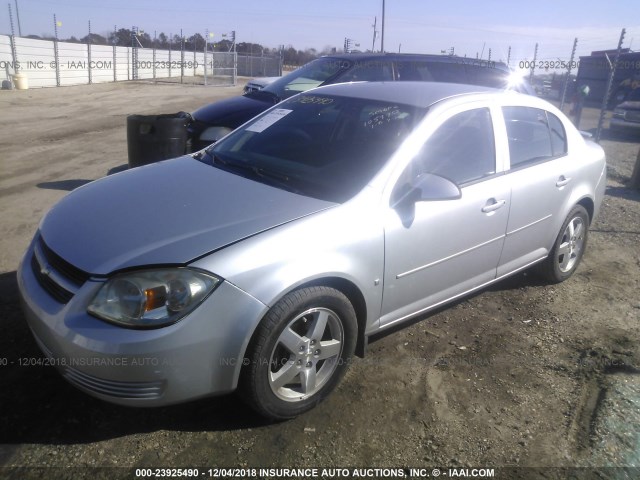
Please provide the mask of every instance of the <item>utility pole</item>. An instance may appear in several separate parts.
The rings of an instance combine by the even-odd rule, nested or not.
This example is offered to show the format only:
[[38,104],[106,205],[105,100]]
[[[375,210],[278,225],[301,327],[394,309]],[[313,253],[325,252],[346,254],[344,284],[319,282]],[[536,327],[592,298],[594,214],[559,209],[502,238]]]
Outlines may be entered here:
[[383,0],[382,3],[382,17],[381,38],[381,53],[384,53],[384,45],[385,25],[385,0]]
[[374,17],[373,31],[373,35],[372,50],[371,48],[372,53],[375,52],[375,45],[377,33],[376,26],[377,28],[377,17],[378,16]]
[[21,26],[19,15],[18,1],[16,0],[15,0],[16,14],[16,16],[18,27],[19,36],[22,37]]

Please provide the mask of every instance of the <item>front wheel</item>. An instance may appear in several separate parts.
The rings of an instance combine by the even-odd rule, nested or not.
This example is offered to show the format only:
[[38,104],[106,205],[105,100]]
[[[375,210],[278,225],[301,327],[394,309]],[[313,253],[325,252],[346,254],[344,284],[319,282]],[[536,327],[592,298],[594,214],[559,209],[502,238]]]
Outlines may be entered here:
[[258,327],[249,345],[240,381],[240,392],[251,407],[266,417],[278,420],[292,418],[313,408],[326,397],[338,384],[352,358],[356,343],[357,331],[356,315],[352,305],[344,294],[330,287],[309,287],[292,292],[283,297],[267,314]]
[[564,222],[552,249],[547,259],[539,265],[538,270],[545,279],[552,283],[559,283],[570,277],[576,270],[583,256],[587,243],[588,234],[589,216],[585,208],[580,205],[576,205],[571,211]]

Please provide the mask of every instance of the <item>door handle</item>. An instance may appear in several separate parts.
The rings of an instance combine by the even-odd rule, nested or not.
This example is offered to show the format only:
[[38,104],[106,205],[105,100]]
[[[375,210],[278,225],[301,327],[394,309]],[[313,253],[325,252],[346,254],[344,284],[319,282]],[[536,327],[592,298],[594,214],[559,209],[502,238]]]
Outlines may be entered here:
[[497,201],[493,198],[492,198],[488,200],[486,205],[481,209],[483,213],[489,213],[494,211],[500,208],[505,205],[506,201],[507,200],[501,200]]
[[562,187],[568,184],[571,180],[571,178],[570,177],[566,177],[563,175],[561,175],[556,183],[556,187]]

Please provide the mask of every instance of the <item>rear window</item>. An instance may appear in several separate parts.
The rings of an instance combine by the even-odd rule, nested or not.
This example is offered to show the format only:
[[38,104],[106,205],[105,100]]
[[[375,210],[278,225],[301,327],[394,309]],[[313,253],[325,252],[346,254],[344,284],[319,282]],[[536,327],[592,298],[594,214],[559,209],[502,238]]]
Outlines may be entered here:
[[508,87],[508,74],[501,70],[490,65],[483,66],[481,65],[467,65],[467,72],[469,80],[471,84],[489,87],[493,88],[504,89]]
[[361,61],[355,63],[354,67],[336,79],[337,82],[366,81],[393,81],[392,66],[391,62],[382,60],[372,60],[370,61]]
[[422,81],[443,82],[474,85],[503,89],[508,87],[508,73],[487,62],[475,64],[467,63],[424,61],[407,60],[407,61],[396,61],[397,77],[398,81]]
[[465,65],[457,63],[433,62],[408,60],[406,61],[398,61],[396,64],[398,80],[403,81],[427,81],[457,83],[461,83],[465,84],[469,83],[465,68]]

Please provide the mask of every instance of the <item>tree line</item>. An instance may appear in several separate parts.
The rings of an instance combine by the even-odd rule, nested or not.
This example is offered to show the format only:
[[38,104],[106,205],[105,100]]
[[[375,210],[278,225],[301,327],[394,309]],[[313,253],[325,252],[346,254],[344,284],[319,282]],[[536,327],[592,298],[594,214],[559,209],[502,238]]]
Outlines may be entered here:
[[[187,51],[204,51],[206,40],[204,36],[199,33],[184,38],[184,47],[182,43],[183,39],[178,34],[166,35],[163,31],[152,38],[148,32],[137,32],[136,39],[132,39],[132,29],[120,28],[119,30],[113,31],[106,36],[95,33],[92,33],[80,38],[73,36],[66,39],[59,39],[59,41],[100,45],[132,46],[132,40],[138,46],[145,48],[153,48],[167,50],[179,50],[183,48]],[[297,66],[302,65],[320,56],[337,52],[335,47],[327,46],[320,51],[314,48],[299,50],[290,45],[274,48],[264,47],[263,45],[249,42],[237,42],[235,48],[236,52],[243,55],[267,56],[281,55],[284,64]],[[207,43],[209,51],[231,51],[233,47],[232,39],[226,38],[216,41],[215,37]],[[40,36],[28,34],[27,38],[51,40],[56,39],[49,35]]]

